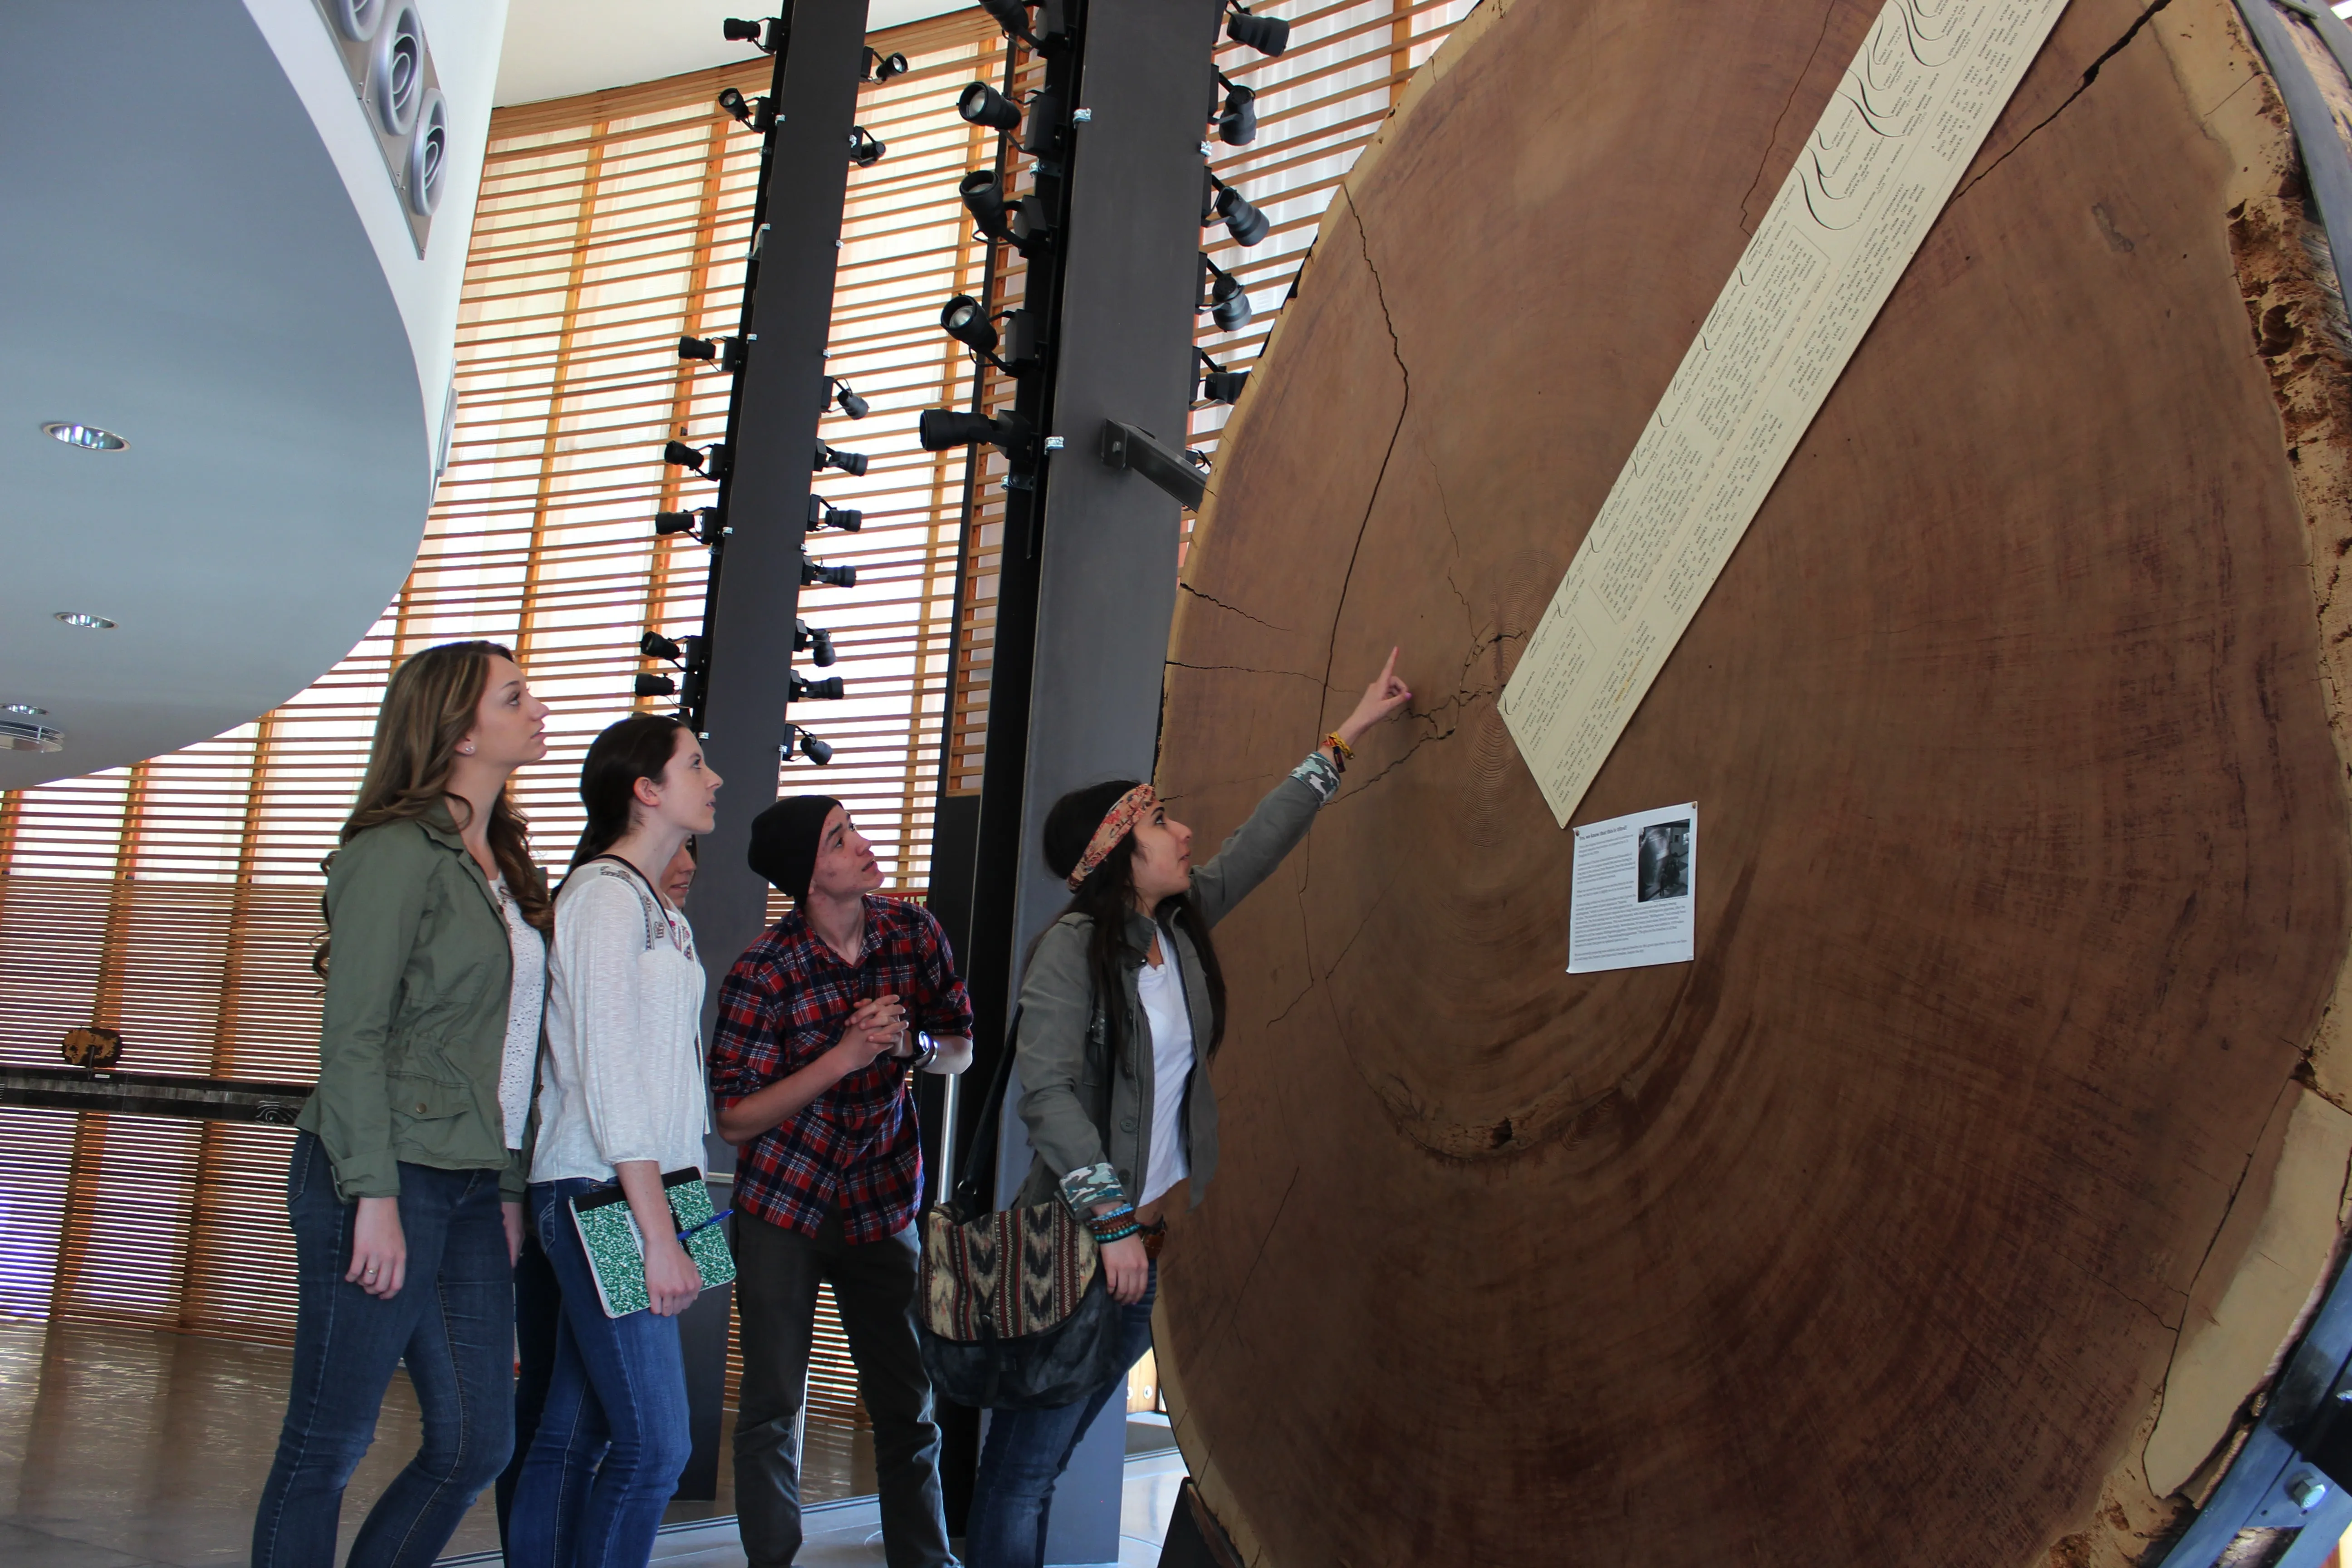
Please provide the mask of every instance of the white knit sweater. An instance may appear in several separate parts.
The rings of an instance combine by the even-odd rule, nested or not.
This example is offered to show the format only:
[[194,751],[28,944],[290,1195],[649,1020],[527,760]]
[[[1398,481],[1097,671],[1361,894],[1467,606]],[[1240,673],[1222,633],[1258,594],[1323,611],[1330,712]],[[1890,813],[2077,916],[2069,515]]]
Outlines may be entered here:
[[546,1017],[548,1053],[539,1102],[541,1122],[530,1179],[535,1184],[576,1177],[610,1181],[621,1161],[653,1160],[663,1173],[703,1165],[709,1115],[698,1026],[707,982],[687,921],[651,895],[643,880],[612,861],[593,861],[571,874],[558,896],[549,965]]

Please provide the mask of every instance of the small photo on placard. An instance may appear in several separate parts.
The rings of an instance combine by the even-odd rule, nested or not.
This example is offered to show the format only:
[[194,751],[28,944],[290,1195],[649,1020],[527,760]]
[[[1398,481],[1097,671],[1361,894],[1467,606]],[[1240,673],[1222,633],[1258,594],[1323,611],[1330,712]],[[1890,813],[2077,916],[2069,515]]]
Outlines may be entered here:
[[1690,853],[1691,822],[1686,818],[1654,824],[1641,829],[1639,837],[1637,900],[1644,903],[1659,899],[1687,899],[1690,893]]
[[1696,804],[1685,803],[1575,827],[1568,973],[1582,973],[1643,965],[1688,962],[1695,957]]

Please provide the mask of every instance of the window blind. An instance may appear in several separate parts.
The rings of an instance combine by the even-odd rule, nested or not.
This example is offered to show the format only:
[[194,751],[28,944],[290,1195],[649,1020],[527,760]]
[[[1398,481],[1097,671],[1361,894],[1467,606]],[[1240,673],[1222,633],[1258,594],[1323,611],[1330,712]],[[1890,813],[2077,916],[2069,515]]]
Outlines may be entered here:
[[[273,713],[209,742],[129,767],[0,797],[0,1060],[52,1063],[65,1029],[93,1023],[122,1030],[131,1069],[304,1080],[315,1076],[319,994],[309,966],[326,856],[357,787],[376,708],[393,661],[433,642],[479,636],[512,645],[552,710],[551,756],[515,780],[541,863],[560,868],[580,827],[576,768],[594,731],[631,710],[640,632],[696,630],[708,561],[699,544],[654,537],[651,515],[708,499],[698,481],[659,460],[666,438],[717,439],[725,418],[725,378],[674,353],[677,336],[729,334],[737,324],[758,142],[714,106],[720,87],[765,91],[770,62],[756,56],[740,65],[496,114],[461,302],[455,440],[416,565],[379,623],[339,666]],[[925,885],[962,490],[962,454],[924,454],[914,437],[917,411],[962,395],[935,312],[979,263],[953,190],[977,135],[953,113],[954,89],[992,67],[1002,36],[975,10],[877,36],[876,47],[908,56],[909,74],[861,90],[859,121],[889,145],[883,163],[851,174],[829,366],[871,402],[866,419],[828,416],[822,438],[872,458],[866,476],[825,475],[827,499],[866,514],[862,531],[816,535],[814,553],[860,569],[856,589],[808,589],[803,614],[833,631],[848,700],[800,707],[794,717],[837,748],[822,778],[876,841],[894,891],[918,896]],[[283,1343],[291,1335],[291,1247],[283,1219],[283,1131],[0,1108],[0,1312],[71,1316]],[[837,1323],[826,1321],[813,1373],[812,1413],[847,1419],[856,1394]]]
[[[674,355],[675,338],[734,330],[757,160],[756,139],[714,109],[719,89],[766,89],[767,60],[496,113],[461,307],[456,438],[416,566],[380,621],[336,668],[263,719],[167,757],[0,797],[0,1060],[52,1063],[65,1029],[94,1023],[123,1031],[130,1069],[303,1080],[315,1074],[319,992],[308,966],[326,856],[357,787],[377,704],[393,661],[436,640],[481,636],[514,645],[552,712],[551,756],[516,780],[541,863],[560,868],[581,825],[573,787],[587,739],[630,707],[640,632],[694,630],[707,565],[700,545],[652,537],[652,512],[703,503],[708,489],[658,460],[664,439],[715,440],[724,424],[724,378]],[[822,775],[787,769],[845,800],[877,845],[894,891],[918,896],[925,884],[943,724],[954,726],[949,789],[979,789],[1002,523],[1002,458],[983,447],[965,517],[966,453],[922,453],[913,428],[921,407],[972,404],[972,367],[936,325],[945,298],[982,291],[989,265],[955,195],[961,173],[993,161],[996,138],[954,116],[957,88],[1005,75],[1004,37],[976,8],[876,36],[875,47],[908,56],[910,73],[862,89],[858,121],[889,146],[881,163],[851,174],[828,366],[873,404],[864,421],[829,414],[822,438],[871,458],[866,476],[822,475],[820,493],[866,514],[862,532],[812,535],[814,555],[860,568],[856,589],[808,589],[803,616],[834,631],[848,699],[795,706],[794,719],[837,748]],[[291,1335],[291,1245],[282,1219],[283,1131],[0,1107],[0,1313],[73,1316],[283,1343]],[[1213,168],[1274,220],[1270,239],[1245,251],[1210,228],[1202,248],[1249,289],[1256,314],[1240,334],[1203,325],[1199,342],[1227,370],[1254,363],[1339,180],[1470,0],[1368,0],[1322,5],[1279,1],[1255,8],[1293,22],[1292,47],[1278,59],[1221,43],[1218,66],[1258,92],[1259,137],[1246,149],[1212,142]],[[826,1322],[811,1377],[812,1414],[852,1419],[856,1392],[836,1322]],[[1020,258],[1000,247],[990,309],[1021,302]],[[1196,405],[1191,444],[1212,454],[1227,410]],[[980,383],[983,407],[1009,405],[1011,385],[992,371]],[[951,615],[963,626],[954,692],[945,689]],[[1042,81],[1041,63],[1016,50],[1017,88]],[[1027,188],[1026,159],[1014,158],[1011,195]]]

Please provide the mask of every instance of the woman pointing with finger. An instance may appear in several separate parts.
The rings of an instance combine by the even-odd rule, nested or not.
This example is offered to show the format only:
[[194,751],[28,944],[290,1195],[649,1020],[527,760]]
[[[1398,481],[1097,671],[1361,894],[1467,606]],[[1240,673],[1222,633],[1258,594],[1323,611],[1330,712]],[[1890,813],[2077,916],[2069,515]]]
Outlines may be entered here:
[[971,1568],[1034,1568],[1042,1563],[1054,1483],[1087,1428],[1124,1383],[1125,1371],[1150,1345],[1158,1244],[1181,1190],[1198,1204],[1216,1166],[1216,1111],[1204,1068],[1224,1034],[1224,986],[1209,930],[1276,870],[1336,792],[1355,741],[1411,701],[1392,653],[1349,715],[1269,794],[1207,864],[1192,865],[1191,829],[1171,818],[1149,784],[1117,780],[1065,795],[1049,812],[1043,833],[1046,865],[1073,889],[1069,907],[1033,946],[1023,986],[1016,1059],[1024,1091],[1019,1108],[1037,1153],[1015,1208],[1062,1200],[1094,1230],[1107,1285],[1122,1310],[1119,1377],[1066,1407],[992,1412],[974,1490],[968,1555]]

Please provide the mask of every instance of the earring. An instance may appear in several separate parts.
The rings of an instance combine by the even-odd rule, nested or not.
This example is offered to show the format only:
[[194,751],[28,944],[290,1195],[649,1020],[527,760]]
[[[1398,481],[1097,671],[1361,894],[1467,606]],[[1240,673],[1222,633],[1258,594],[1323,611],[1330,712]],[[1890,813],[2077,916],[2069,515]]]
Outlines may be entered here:
[[474,742],[467,741],[460,742],[457,749],[462,754],[470,756],[476,753],[476,748]]

